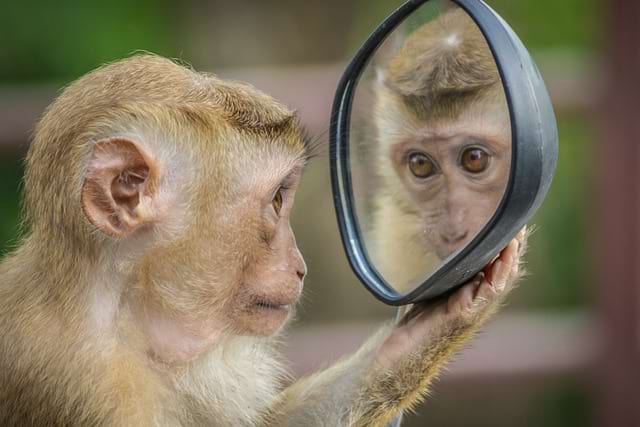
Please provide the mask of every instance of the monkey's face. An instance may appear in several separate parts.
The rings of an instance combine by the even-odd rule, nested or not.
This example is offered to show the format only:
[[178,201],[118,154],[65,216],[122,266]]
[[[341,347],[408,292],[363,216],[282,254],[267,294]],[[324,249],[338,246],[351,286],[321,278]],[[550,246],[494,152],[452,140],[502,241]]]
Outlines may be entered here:
[[235,185],[239,203],[232,209],[234,220],[229,229],[235,231],[226,247],[238,248],[227,253],[240,254],[239,273],[231,287],[231,297],[225,307],[228,324],[239,334],[270,335],[279,329],[291,314],[301,294],[303,282],[306,272],[306,266],[296,244],[296,240],[290,225],[290,217],[295,194],[304,164],[289,154],[272,152],[267,156],[257,156],[261,162],[248,165],[249,174],[236,181]]
[[[297,246],[289,222],[295,192],[306,158],[302,143],[248,140],[237,136],[232,142],[224,141],[214,149],[204,144],[194,156],[177,161],[181,156],[170,150],[166,156],[154,145],[123,138],[109,139],[96,143],[83,188],[83,205],[86,217],[102,231],[116,237],[118,250],[129,267],[128,302],[141,325],[152,354],[166,362],[183,362],[193,359],[226,336],[235,335],[267,336],[276,332],[290,315],[301,293],[306,267]],[[234,145],[222,149],[221,144]]]
[[197,336],[206,339],[226,334],[267,336],[275,333],[287,320],[300,296],[306,268],[289,223],[295,193],[304,163],[293,153],[272,148],[268,151],[253,147],[245,149],[252,154],[229,160],[230,164],[204,167],[195,199],[191,204],[194,213],[187,231],[176,240],[157,248],[146,257],[145,279],[146,289],[163,309],[184,324]]
[[398,196],[409,200],[421,234],[435,250],[439,257],[443,259],[467,243],[474,237],[493,215],[503,195],[509,172],[510,151],[508,142],[495,137],[491,138],[481,134],[467,133],[433,136],[418,140],[411,140],[393,147],[391,155],[396,172],[402,181],[404,188]]
[[442,120],[411,127],[399,133],[388,147],[385,156],[393,171],[384,178],[401,210],[404,220],[413,222],[414,234],[424,241],[426,246],[434,249],[441,261],[473,239],[494,214],[503,196],[509,177],[511,157],[511,139],[507,112],[486,103],[471,106],[454,120]]

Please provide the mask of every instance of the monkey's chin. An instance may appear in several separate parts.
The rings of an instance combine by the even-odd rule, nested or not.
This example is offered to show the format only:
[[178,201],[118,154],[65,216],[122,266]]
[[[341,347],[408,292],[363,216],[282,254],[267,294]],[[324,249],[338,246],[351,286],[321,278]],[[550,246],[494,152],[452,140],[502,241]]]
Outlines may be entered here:
[[287,322],[291,316],[293,309],[292,305],[288,304],[274,304],[261,302],[251,305],[247,311],[245,319],[244,318],[247,331],[250,335],[265,336],[269,336],[278,332]]
[[437,256],[444,262],[446,260],[450,257],[455,254],[463,247],[467,244],[466,241],[465,243],[456,245],[448,245],[444,244],[435,246]]

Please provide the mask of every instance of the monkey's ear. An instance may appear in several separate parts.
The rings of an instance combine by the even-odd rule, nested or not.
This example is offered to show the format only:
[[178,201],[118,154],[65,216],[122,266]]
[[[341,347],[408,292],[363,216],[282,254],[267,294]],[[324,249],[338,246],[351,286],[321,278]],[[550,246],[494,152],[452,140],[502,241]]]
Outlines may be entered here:
[[152,202],[155,195],[158,171],[154,160],[131,140],[123,138],[112,138],[99,141],[93,147],[81,192],[82,208],[88,220],[104,233],[114,237],[126,237],[153,218]]

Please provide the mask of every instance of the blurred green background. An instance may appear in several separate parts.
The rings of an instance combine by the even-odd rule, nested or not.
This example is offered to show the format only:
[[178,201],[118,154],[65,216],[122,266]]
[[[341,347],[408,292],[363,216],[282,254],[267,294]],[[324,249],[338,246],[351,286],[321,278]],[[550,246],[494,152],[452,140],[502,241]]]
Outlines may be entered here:
[[[334,70],[329,79],[334,83],[341,68],[380,20],[401,3],[389,0],[307,0],[183,1],[155,0],[95,2],[60,0],[53,2],[16,1],[4,2],[0,19],[0,104],[4,110],[19,115],[25,99],[36,98],[30,105],[45,106],[60,87],[101,64],[143,50],[188,61],[197,69],[217,72],[229,77],[255,76],[256,84],[260,81],[260,70]],[[533,221],[537,230],[532,239],[528,262],[529,276],[512,298],[508,310],[519,313],[556,313],[589,317],[593,297],[589,227],[595,128],[592,114],[575,89],[582,80],[597,76],[603,29],[598,4],[591,0],[493,0],[488,2],[511,24],[538,61],[556,100],[560,134],[560,160],[557,175],[547,200]],[[426,405],[407,418],[407,425],[454,426],[587,426],[591,424],[591,378],[576,366],[538,376],[532,373],[515,377],[443,379]],[[317,326],[340,329],[344,323],[375,322],[390,317],[394,312],[374,300],[353,277],[341,252],[331,200],[326,154],[314,163],[305,179],[298,199],[294,227],[310,270],[305,299],[294,331]],[[23,156],[30,138],[27,130],[9,134],[0,143],[0,246],[4,253],[14,243],[19,231],[19,194]],[[326,113],[335,86],[329,84],[326,95],[305,101]],[[326,138],[327,123],[310,126],[319,138]],[[12,124],[6,117],[0,124],[7,127]]]

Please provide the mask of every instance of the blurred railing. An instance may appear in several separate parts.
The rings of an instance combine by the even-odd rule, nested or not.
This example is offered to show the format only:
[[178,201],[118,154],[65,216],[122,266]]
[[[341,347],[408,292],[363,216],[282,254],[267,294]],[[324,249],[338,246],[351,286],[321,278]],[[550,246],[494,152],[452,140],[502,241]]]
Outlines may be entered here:
[[[452,362],[444,381],[455,381],[473,379],[512,379],[526,377],[543,377],[560,374],[575,374],[585,372],[592,368],[597,352],[597,338],[590,318],[583,312],[539,313],[516,313],[510,312],[501,315],[486,327],[484,332]],[[296,375],[308,373],[323,366],[358,347],[375,329],[375,324],[344,324],[340,323],[294,330],[288,340],[287,353],[293,364],[293,370]]]
[[[219,73],[221,76],[250,82],[298,111],[305,126],[315,134],[326,134],[329,127],[329,116],[334,94],[340,74],[344,68],[343,63],[330,65],[316,65],[285,68],[263,68],[247,70],[225,70]],[[556,109],[568,112],[593,110],[600,90],[596,73],[589,61],[579,58],[567,61],[561,52],[548,52],[536,56],[543,69]],[[0,87],[0,145],[10,145],[24,144],[36,120],[55,96],[58,88],[53,86]]]

